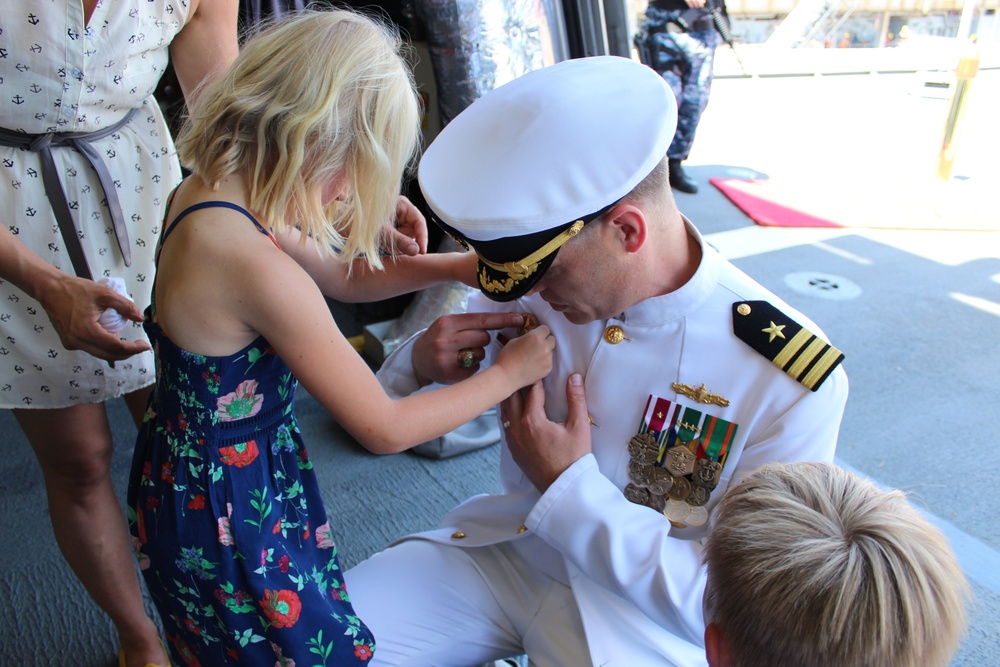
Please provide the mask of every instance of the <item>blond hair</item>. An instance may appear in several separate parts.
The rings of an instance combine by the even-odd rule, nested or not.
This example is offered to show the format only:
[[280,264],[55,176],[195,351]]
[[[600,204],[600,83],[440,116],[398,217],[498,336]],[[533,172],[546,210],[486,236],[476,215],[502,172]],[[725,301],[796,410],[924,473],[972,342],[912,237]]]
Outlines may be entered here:
[[968,585],[946,538],[914,509],[900,491],[885,491],[856,475],[831,464],[797,463],[765,465],[734,486],[719,504],[705,550],[708,578],[705,599],[706,622],[715,622],[739,667],[805,666],[814,667],[930,667],[947,665],[965,630]]
[[[228,72],[200,89],[177,143],[182,164],[212,187],[233,174],[245,179],[251,210],[278,234],[296,226],[315,240],[321,249],[332,248],[346,258],[364,257],[372,267],[380,268],[379,247],[393,217],[403,174],[414,158],[419,136],[419,107],[411,71],[403,57],[403,43],[394,28],[350,10],[306,11],[282,20],[251,37]],[[346,199],[323,206],[322,191],[339,177],[346,188]]]

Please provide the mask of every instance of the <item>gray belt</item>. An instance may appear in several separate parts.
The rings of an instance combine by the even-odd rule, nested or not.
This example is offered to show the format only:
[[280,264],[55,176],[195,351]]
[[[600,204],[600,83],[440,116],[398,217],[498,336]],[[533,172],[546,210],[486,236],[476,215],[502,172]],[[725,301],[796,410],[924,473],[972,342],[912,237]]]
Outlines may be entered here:
[[52,147],[70,147],[83,154],[96,172],[105,196],[120,251],[126,267],[131,265],[130,244],[123,214],[112,177],[101,157],[90,142],[103,138],[119,130],[132,119],[138,109],[131,109],[123,119],[108,128],[88,133],[58,133],[30,134],[0,127],[0,146],[17,148],[39,153],[45,190],[58,223],[61,234],[76,273],[80,278],[93,279],[81,244],[74,225],[67,198],[63,189],[51,152]]

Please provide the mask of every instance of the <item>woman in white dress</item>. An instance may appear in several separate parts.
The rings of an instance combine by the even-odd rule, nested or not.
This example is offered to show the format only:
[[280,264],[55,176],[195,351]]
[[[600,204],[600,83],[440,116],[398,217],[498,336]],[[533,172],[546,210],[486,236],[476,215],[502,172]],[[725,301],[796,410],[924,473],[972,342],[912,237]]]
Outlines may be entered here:
[[[124,517],[110,478],[112,439],[104,402],[122,395],[138,424],[154,377],[153,357],[138,322],[151,294],[154,251],[166,198],[181,176],[170,134],[153,93],[170,57],[185,96],[217,68],[225,68],[237,54],[237,0],[7,0],[0,5],[0,95],[0,212],[0,408],[11,409],[38,458],[45,480],[53,529],[63,554],[92,597],[112,619],[120,635],[120,665],[167,664],[154,624],[145,614]],[[119,336],[105,331],[97,321],[103,308],[119,309],[129,321]],[[120,277],[135,305],[92,281]]]

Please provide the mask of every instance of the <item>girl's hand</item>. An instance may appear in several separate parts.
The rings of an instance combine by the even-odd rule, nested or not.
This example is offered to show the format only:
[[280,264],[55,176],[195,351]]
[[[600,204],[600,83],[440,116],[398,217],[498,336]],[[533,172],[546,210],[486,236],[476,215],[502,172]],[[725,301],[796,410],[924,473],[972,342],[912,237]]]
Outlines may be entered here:
[[390,231],[389,246],[388,250],[389,254],[402,254],[412,256],[420,254],[426,254],[428,238],[425,218],[412,202],[401,194],[397,203],[394,227]]
[[546,325],[541,326],[507,343],[498,354],[495,365],[502,367],[513,380],[515,387],[519,389],[532,384],[548,375],[552,367],[552,358],[556,340]]

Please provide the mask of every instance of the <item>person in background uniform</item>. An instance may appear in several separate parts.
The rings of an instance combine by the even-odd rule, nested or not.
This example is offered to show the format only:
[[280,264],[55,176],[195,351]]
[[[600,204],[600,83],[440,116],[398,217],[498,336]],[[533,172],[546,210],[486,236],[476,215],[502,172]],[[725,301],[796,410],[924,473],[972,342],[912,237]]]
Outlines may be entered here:
[[[0,209],[5,229],[0,240],[0,407],[11,410],[37,457],[45,479],[49,512],[56,539],[70,567],[115,625],[121,646],[120,665],[165,664],[166,657],[155,626],[145,613],[123,514],[109,473],[113,443],[104,402],[123,395],[136,423],[141,422],[149,386],[154,380],[153,355],[137,322],[148,300],[153,271],[153,251],[166,197],[182,176],[167,125],[152,94],[170,58],[187,97],[201,82],[237,56],[236,0],[147,1],[59,0],[48,2],[13,0],[0,4],[0,96],[4,101],[0,118]],[[105,319],[108,330],[100,322],[108,307],[122,312],[123,320]],[[120,286],[121,294],[94,282],[104,279]]]
[[678,209],[669,186],[667,151],[673,137],[677,106],[668,85],[652,69],[630,59],[606,56],[570,60],[528,73],[482,96],[449,123],[428,147],[419,165],[418,180],[435,222],[477,252],[479,289],[465,313],[444,316],[395,351],[380,370],[380,379],[393,395],[406,395],[429,385],[458,381],[493,363],[497,353],[534,324],[549,326],[556,339],[552,373],[501,404],[500,494],[471,497],[443,518],[440,528],[403,539],[345,573],[358,612],[369,624],[381,647],[373,665],[465,666],[527,653],[533,665],[704,665],[701,541],[714,507],[730,484],[768,461],[832,461],[848,389],[839,351],[803,316],[717,254]]
[[644,62],[658,72],[670,86],[678,102],[678,113],[676,133],[668,151],[670,184],[676,190],[690,194],[698,193],[698,185],[683,169],[682,162],[688,158],[701,117],[708,103],[713,76],[715,51],[722,42],[722,38],[712,19],[712,10],[718,12],[721,21],[728,21],[724,0],[652,0],[648,5],[640,39],[644,42],[640,50]]
[[885,491],[855,474],[830,464],[797,463],[765,465],[731,488],[717,508],[705,549],[708,578],[705,597],[706,649],[710,667],[771,667],[775,665],[906,667],[946,667],[965,632],[968,584],[946,538],[914,509],[900,490]]

